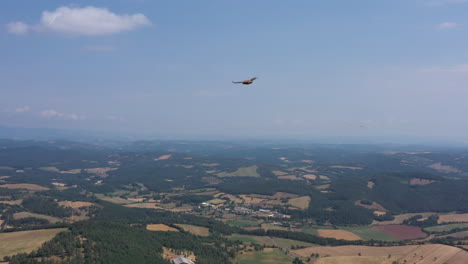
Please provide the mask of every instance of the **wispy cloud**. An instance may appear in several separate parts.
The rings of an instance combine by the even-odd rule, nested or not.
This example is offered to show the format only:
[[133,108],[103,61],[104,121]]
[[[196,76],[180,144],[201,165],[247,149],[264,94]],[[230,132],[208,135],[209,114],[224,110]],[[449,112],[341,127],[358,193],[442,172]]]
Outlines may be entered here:
[[40,116],[44,118],[53,118],[67,120],[85,120],[87,119],[86,116],[73,113],[71,114],[67,114],[57,111],[53,109],[47,109],[49,110],[44,110],[40,112]]
[[117,14],[112,12],[105,8],[99,8],[91,6],[82,8],[65,7],[58,7],[55,11],[43,11],[41,21],[38,25],[29,25],[20,21],[14,22],[7,24],[7,28],[8,32],[18,35],[26,34],[31,30],[39,32],[49,32],[66,34],[71,35],[80,35],[89,36],[108,35],[125,31],[129,31],[137,28],[143,26],[151,25],[151,21],[144,15],[139,13],[130,15],[128,14]]
[[23,107],[19,107],[15,109],[16,114],[17,113],[21,113],[28,112],[30,111],[30,107],[29,106],[25,106]]
[[459,27],[460,25],[460,24],[452,22],[445,22],[438,24],[436,27],[436,29],[441,30],[453,29]]
[[7,24],[6,23],[6,28],[9,33],[17,35],[23,35],[27,34],[29,30],[29,26],[26,24],[22,22],[12,22]]

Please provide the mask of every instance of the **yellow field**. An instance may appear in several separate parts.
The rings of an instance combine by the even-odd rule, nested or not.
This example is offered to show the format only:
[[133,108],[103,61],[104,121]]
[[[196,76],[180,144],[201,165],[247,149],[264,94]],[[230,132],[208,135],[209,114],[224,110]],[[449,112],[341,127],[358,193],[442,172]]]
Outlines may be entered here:
[[314,264],[391,264],[398,259],[398,257],[394,257],[388,258],[388,256],[369,257],[363,256],[347,256],[343,257],[329,257],[321,258]]
[[180,224],[175,224],[180,227],[186,231],[191,233],[195,235],[202,236],[209,236],[209,229],[205,227],[196,226],[192,225]]
[[179,230],[175,228],[162,224],[148,224],[146,227],[147,230],[154,231],[170,231],[179,232]]
[[[290,251],[295,255],[307,258],[313,253],[317,253],[321,256],[329,256],[334,258],[323,257],[318,264],[338,264],[345,263],[374,264],[387,263],[385,262],[377,262],[379,259],[371,257],[383,257],[387,258],[391,254],[393,260],[397,260],[399,263],[436,264],[464,264],[468,258],[468,253],[458,248],[445,245],[435,244],[429,244],[425,245],[414,245],[406,246],[384,247],[356,246],[318,247],[312,247]],[[366,257],[365,262],[342,262],[345,258],[354,257],[350,260],[354,260],[360,253],[362,257]]]
[[301,196],[303,197],[294,198],[289,200],[288,203],[290,205],[303,210],[308,208],[311,198],[308,196]]
[[16,219],[20,219],[29,217],[33,217],[47,220],[51,223],[62,222],[62,220],[58,218],[46,215],[39,214],[28,212],[17,212],[19,213],[14,213],[13,218]]
[[163,155],[159,157],[154,159],[155,160],[157,161],[162,160],[166,160],[170,158],[171,157],[173,156],[171,155]]
[[40,247],[44,242],[48,241],[54,237],[58,233],[67,230],[64,228],[57,229],[47,229],[39,230],[23,231],[7,233],[0,233],[0,260],[5,256],[12,255],[19,253],[28,253]]
[[362,238],[351,232],[343,230],[332,230],[320,229],[316,231],[318,231],[318,235],[322,237],[332,238],[346,240],[362,240]]
[[34,191],[45,191],[49,190],[49,188],[33,184],[21,183],[23,184],[8,184],[0,185],[0,188],[15,189],[24,189]]

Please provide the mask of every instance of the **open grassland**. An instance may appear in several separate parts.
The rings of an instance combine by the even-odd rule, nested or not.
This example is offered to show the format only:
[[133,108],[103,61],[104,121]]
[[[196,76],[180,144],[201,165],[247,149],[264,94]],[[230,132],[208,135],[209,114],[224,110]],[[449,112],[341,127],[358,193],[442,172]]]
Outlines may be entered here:
[[284,176],[278,176],[278,179],[291,180],[299,180],[301,179],[294,175],[286,175]]
[[290,264],[292,260],[281,251],[278,249],[266,248],[262,251],[258,252],[251,252],[238,255],[234,263],[241,264]]
[[370,226],[366,226],[362,227],[340,227],[340,229],[351,232],[357,235],[363,239],[366,240],[372,240],[393,241],[397,240],[397,239],[381,231],[374,227]]
[[399,257],[395,257],[395,256],[388,258],[388,256],[376,256],[372,257],[368,256],[340,256],[336,257],[327,257],[321,258],[313,264],[391,264],[395,262]]
[[231,221],[227,223],[232,226],[243,227],[258,227],[260,224],[255,220],[234,220],[236,221]]
[[12,255],[23,252],[28,253],[40,247],[44,242],[48,241],[54,237],[58,233],[67,230],[64,228],[60,228],[56,229],[48,229],[25,231],[14,232],[6,233],[0,233],[0,260],[5,256]]
[[146,227],[147,230],[154,231],[168,231],[179,232],[179,230],[175,228],[162,224],[148,224]]
[[317,178],[317,176],[313,174],[305,174],[307,175],[302,175],[303,178],[311,180],[316,180]]
[[178,224],[176,225],[182,228],[182,229],[195,235],[202,236],[209,236],[210,233],[208,228],[204,227],[197,226],[191,225],[182,224]]
[[162,160],[166,160],[170,158],[171,157],[173,156],[171,155],[163,155],[159,157],[154,159],[155,160],[157,161]]
[[332,230],[321,229],[317,230],[319,236],[323,237],[339,239],[346,240],[362,240],[362,238],[355,234],[351,232],[343,230]]
[[260,177],[260,176],[257,171],[257,168],[259,168],[255,165],[248,167],[242,167],[233,172],[223,172],[216,174],[220,177]]
[[235,241],[240,241],[246,243],[255,243],[268,246],[274,246],[282,248],[289,248],[289,249],[293,246],[309,247],[314,246],[316,246],[314,244],[295,240],[280,238],[265,236],[244,235],[242,234],[234,234],[228,237],[228,239]]
[[54,217],[46,215],[33,213],[29,212],[17,212],[19,213],[14,213],[13,216],[14,219],[21,219],[31,217],[33,217],[47,220],[51,223],[61,222],[61,219]]
[[83,207],[89,207],[94,205],[94,204],[90,202],[80,201],[63,201],[59,202],[59,205],[67,207],[70,207],[76,209]]
[[0,201],[0,204],[4,204],[15,205],[19,205],[24,201],[22,200],[12,200],[8,201]]
[[106,196],[103,194],[95,194],[96,197],[102,200],[117,204],[127,204],[132,203],[134,202],[118,197],[112,197]]
[[321,256],[329,256],[333,257],[338,256],[358,256],[359,252],[363,256],[388,256],[389,254],[394,255],[399,255],[404,256],[417,249],[419,246],[414,245],[410,246],[383,247],[359,246],[334,246],[312,247],[290,251],[294,254],[303,257],[309,257],[313,253],[317,253]]
[[432,232],[443,232],[450,231],[454,229],[461,228],[468,228],[468,223],[460,223],[458,224],[449,224],[437,226],[428,227],[424,228],[425,231]]
[[288,205],[289,204],[294,207],[305,210],[306,209],[310,206],[309,205],[311,198],[308,196],[301,196],[303,197],[293,198],[288,201]]
[[177,226],[185,230],[186,231],[198,236],[208,236],[210,235],[210,231],[208,228],[200,226],[189,225],[177,224]]
[[468,231],[459,231],[461,232],[457,232],[446,235],[441,236],[437,236],[439,239],[439,237],[442,238],[450,237],[457,238],[468,238]]
[[0,185],[0,188],[15,189],[24,189],[34,191],[45,191],[49,190],[49,188],[41,186],[34,184],[23,183],[19,184],[6,184]]
[[331,166],[328,167],[332,168],[344,169],[357,170],[361,170],[364,168],[360,167],[346,166],[338,165],[335,165]]
[[428,235],[423,232],[422,232],[421,228],[412,226],[400,225],[384,225],[380,226],[375,226],[377,229],[383,232],[400,240],[404,240],[413,239],[423,238],[427,236]]
[[135,203],[131,204],[126,204],[123,206],[127,207],[138,208],[155,209],[164,209],[161,207],[159,207],[157,203]]
[[206,202],[214,205],[217,205],[222,204],[226,202],[227,201],[222,199],[217,198],[213,199]]
[[61,171],[57,168],[53,166],[49,166],[51,167],[41,167],[37,169],[50,172],[59,172]]
[[440,215],[439,218],[438,222],[439,224],[441,223],[460,222],[468,222],[468,213],[464,213],[466,214],[452,214]]

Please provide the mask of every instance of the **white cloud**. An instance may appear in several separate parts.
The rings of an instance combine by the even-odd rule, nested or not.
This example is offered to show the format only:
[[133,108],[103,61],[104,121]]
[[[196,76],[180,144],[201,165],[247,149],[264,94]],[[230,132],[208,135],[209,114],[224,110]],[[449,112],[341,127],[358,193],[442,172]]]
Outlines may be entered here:
[[113,46],[107,45],[90,45],[86,46],[83,46],[84,50],[88,51],[101,52],[108,52],[117,50],[117,48]]
[[85,8],[60,7],[53,11],[43,11],[41,21],[38,25],[28,25],[22,22],[14,22],[7,25],[10,33],[17,34],[26,34],[29,28],[39,32],[50,32],[74,35],[94,36],[101,35],[107,35],[135,29],[142,26],[151,25],[151,21],[143,14],[124,14],[120,15],[112,12],[105,8],[99,8],[90,6]]
[[30,107],[29,106],[25,106],[23,107],[19,107],[15,109],[15,112],[20,113],[22,113],[30,111]]
[[436,27],[436,29],[443,30],[447,29],[451,29],[456,28],[460,26],[460,24],[452,22],[445,22],[438,24]]
[[59,112],[53,109],[47,109],[49,110],[44,110],[40,112],[40,116],[46,118],[54,118],[68,120],[85,120],[87,119],[86,116],[80,115],[74,113],[70,114],[66,114],[61,112]]
[[6,24],[6,28],[9,33],[17,35],[25,35],[29,30],[29,26],[26,24],[22,22],[13,22]]

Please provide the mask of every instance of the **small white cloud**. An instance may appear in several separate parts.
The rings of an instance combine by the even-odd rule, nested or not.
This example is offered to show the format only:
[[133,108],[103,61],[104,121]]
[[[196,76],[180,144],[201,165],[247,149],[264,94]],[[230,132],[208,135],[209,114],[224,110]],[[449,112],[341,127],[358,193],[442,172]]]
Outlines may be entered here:
[[86,116],[75,114],[76,113],[71,114],[67,114],[60,112],[57,111],[53,109],[47,109],[49,110],[44,110],[40,112],[40,116],[46,118],[54,118],[68,120],[86,120]]
[[29,106],[25,106],[23,107],[19,107],[15,109],[15,112],[20,113],[22,113],[30,111],[30,107]]
[[106,45],[91,45],[87,46],[83,46],[84,50],[88,51],[99,52],[108,52],[117,50],[118,49],[114,46]]
[[443,22],[445,23],[441,23],[436,26],[436,29],[443,30],[447,29],[451,29],[456,28],[460,26],[460,24],[452,22]]
[[23,35],[27,34],[29,30],[29,26],[26,24],[22,22],[12,22],[7,24],[6,23],[6,28],[9,33],[17,35]]
[[28,29],[33,29],[39,32],[50,32],[67,34],[72,35],[81,35],[88,36],[107,35],[135,29],[142,26],[151,25],[151,21],[143,14],[124,14],[120,15],[112,12],[105,8],[99,8],[91,6],[83,8],[60,7],[53,11],[43,11],[41,21],[38,25],[28,25],[22,22],[14,22],[7,25],[10,33],[17,34],[24,34],[28,32]]

